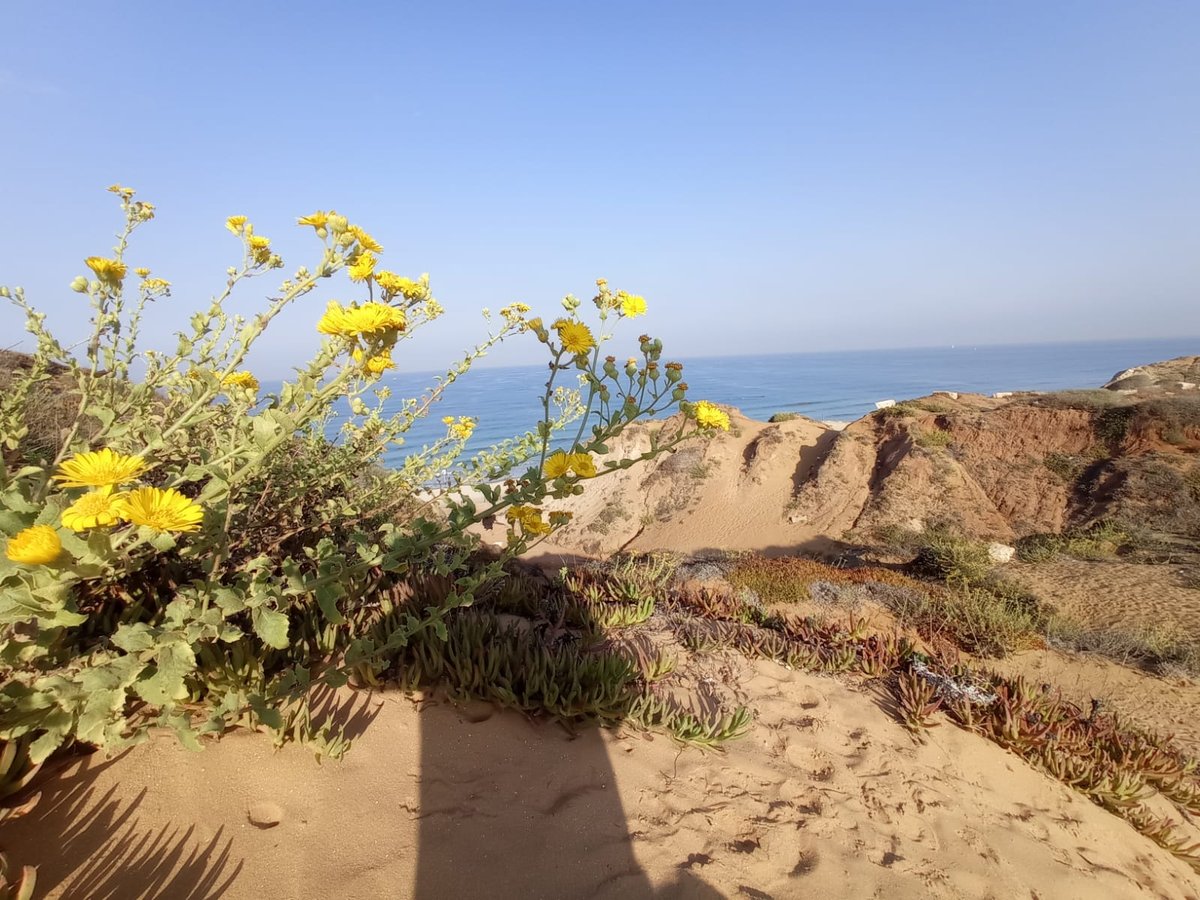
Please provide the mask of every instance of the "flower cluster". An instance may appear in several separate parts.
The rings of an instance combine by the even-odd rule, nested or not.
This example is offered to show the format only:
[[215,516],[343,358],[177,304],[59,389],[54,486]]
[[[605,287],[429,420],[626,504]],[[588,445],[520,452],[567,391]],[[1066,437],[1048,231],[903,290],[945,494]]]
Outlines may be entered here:
[[[205,514],[200,506],[174,489],[142,487],[127,491],[116,490],[142,475],[148,467],[143,457],[117,453],[108,447],[98,451],[78,453],[60,465],[53,478],[63,488],[90,488],[61,512],[60,523],[71,531],[80,532],[127,523],[162,531],[191,532],[198,530]],[[36,525],[25,529],[10,539],[6,547],[6,555],[10,561],[26,564],[45,564],[55,561],[61,553],[62,546],[56,530],[48,525]]]
[[457,420],[452,416],[446,416],[441,420],[448,428],[450,437],[456,440],[465,441],[470,438],[476,428],[477,422],[473,417],[458,417]]
[[594,460],[589,454],[580,452],[568,453],[560,450],[553,453],[546,459],[543,470],[547,478],[557,478],[572,472],[577,476],[583,478],[591,478],[596,476],[596,470]]
[[330,300],[324,313],[317,323],[317,330],[322,334],[355,338],[366,335],[377,335],[402,331],[407,326],[404,311],[383,303],[370,301],[359,304],[355,303],[345,306],[335,300]]

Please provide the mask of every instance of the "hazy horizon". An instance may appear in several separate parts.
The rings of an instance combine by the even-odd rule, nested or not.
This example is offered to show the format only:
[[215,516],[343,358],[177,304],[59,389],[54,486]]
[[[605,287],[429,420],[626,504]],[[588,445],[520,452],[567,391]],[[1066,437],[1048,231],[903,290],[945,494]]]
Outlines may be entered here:
[[[612,351],[620,357],[643,330],[662,337],[669,356],[678,358],[1101,340],[1146,340],[1200,333],[1200,116],[1199,6],[1159,2],[978,5],[851,3],[833,6],[677,4],[443,4],[435,8],[364,4],[345,16],[306,1],[275,9],[214,2],[199,17],[187,8],[135,2],[114,9],[22,6],[8,10],[8,55],[0,65],[0,104],[8,125],[3,182],[9,212],[0,225],[0,284],[23,285],[64,340],[81,339],[83,300],[66,287],[87,256],[107,254],[119,222],[108,183],[127,183],[158,206],[159,217],[138,234],[128,259],[175,283],[174,298],[151,311],[147,338],[158,347],[218,288],[239,247],[222,227],[226,215],[244,213],[274,242],[288,266],[242,289],[231,309],[251,312],[288,272],[315,259],[317,243],[295,217],[333,206],[370,230],[386,249],[381,265],[412,276],[427,271],[448,315],[397,354],[405,371],[436,371],[485,333],[477,310],[520,300],[553,317],[564,293],[590,297],[595,277],[648,297],[650,316],[625,326]],[[313,324],[327,300],[358,297],[343,275],[292,309],[251,362],[261,378],[278,378],[317,345]],[[494,354],[491,366],[536,364],[540,348],[527,337]],[[29,349],[18,314],[0,305],[1,346]]]

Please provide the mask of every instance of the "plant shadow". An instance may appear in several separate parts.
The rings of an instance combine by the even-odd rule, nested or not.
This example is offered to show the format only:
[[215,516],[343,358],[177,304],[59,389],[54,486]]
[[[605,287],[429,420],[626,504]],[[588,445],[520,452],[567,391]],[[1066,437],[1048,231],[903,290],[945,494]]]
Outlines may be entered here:
[[37,895],[55,894],[67,900],[124,900],[128,898],[170,898],[174,900],[206,900],[225,896],[243,868],[243,861],[233,858],[233,840],[221,829],[205,836],[193,825],[161,830],[142,825],[138,813],[149,792],[146,788],[130,801],[118,798],[115,786],[101,795],[93,786],[97,776],[121,757],[104,760],[97,754],[79,760],[40,784],[40,796],[29,812],[0,824],[0,843],[16,860],[37,864]]

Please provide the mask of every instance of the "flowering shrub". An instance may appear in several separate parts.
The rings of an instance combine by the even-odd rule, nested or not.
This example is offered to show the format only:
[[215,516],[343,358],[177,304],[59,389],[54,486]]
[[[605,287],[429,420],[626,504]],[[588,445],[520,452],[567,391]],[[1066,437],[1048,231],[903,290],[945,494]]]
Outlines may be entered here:
[[[484,518],[500,516],[509,523],[507,556],[521,552],[565,522],[565,513],[543,514],[542,501],[581,492],[585,482],[636,461],[606,459],[608,441],[631,422],[679,408],[685,413],[657,431],[646,459],[701,431],[728,426],[721,412],[688,405],[678,363],[660,364],[662,343],[645,335],[625,367],[599,355],[612,323],[645,313],[645,299],[597,285],[598,332],[583,320],[580,300],[567,296],[563,315],[548,328],[521,303],[503,308],[483,340],[421,396],[394,400],[381,380],[404,342],[443,313],[424,276],[410,279],[381,268],[382,248],[371,235],[332,210],[298,219],[317,238],[317,260],[285,277],[263,311],[249,319],[227,314],[224,304],[239,285],[284,267],[272,244],[242,215],[225,222],[242,250],[219,295],[191,318],[172,350],[145,350],[138,339],[143,312],[170,297],[170,282],[126,262],[130,236],[155,214],[132,190],[114,185],[126,219],[111,257],[91,256],[70,286],[90,304],[92,329],[79,357],[57,340],[19,287],[0,291],[22,310],[37,345],[31,365],[14,373],[0,401],[0,439],[5,461],[0,496],[0,740],[27,745],[34,764],[71,740],[111,749],[139,740],[152,725],[171,727],[189,747],[238,723],[309,740],[322,752],[340,753],[341,740],[311,722],[306,700],[313,685],[339,686],[352,672],[369,678],[419,631],[445,635],[444,616],[501,571],[502,559],[463,568],[476,546],[467,529]],[[445,417],[446,436],[411,453],[393,470],[378,464],[453,383],[499,340],[532,333],[549,354],[549,375],[536,430],[463,457],[477,419]],[[325,337],[317,353],[274,392],[266,393],[245,362],[265,331],[291,307]],[[452,589],[436,602],[381,616],[380,589],[422,570],[453,577]],[[36,436],[38,387],[66,375],[74,413],[61,435]],[[328,299],[319,315],[300,304],[345,270],[353,300]],[[551,451],[553,439],[575,428],[567,449]]]

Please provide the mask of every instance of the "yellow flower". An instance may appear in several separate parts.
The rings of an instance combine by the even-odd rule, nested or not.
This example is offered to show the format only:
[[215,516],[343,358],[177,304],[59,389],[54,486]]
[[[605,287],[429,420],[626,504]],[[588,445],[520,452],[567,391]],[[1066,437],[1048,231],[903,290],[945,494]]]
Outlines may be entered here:
[[359,226],[355,225],[351,225],[347,230],[357,241],[362,249],[377,254],[383,252],[382,246],[368,233]]
[[571,456],[560,450],[553,453],[546,459],[544,466],[544,473],[547,478],[556,478],[567,474],[571,467]]
[[708,401],[699,401],[694,408],[695,416],[697,423],[701,428],[728,431],[730,427],[730,420],[728,415],[722,410]]
[[554,325],[564,349],[568,354],[577,355],[586,353],[597,345],[588,325],[566,319],[559,319]]
[[517,505],[509,509],[506,515],[507,520],[512,524],[519,524],[524,534],[539,535],[550,534],[551,526],[542,520],[540,511],[534,507]]
[[13,562],[31,565],[47,564],[55,561],[62,553],[62,545],[58,533],[53,527],[46,525],[36,525],[23,530],[8,540],[6,548],[6,557]]
[[403,311],[382,303],[371,302],[343,307],[338,301],[331,300],[317,325],[317,330],[322,334],[353,337],[363,334],[373,334],[395,330],[404,330],[406,323],[405,315]]
[[135,274],[144,279],[150,275],[150,269],[143,267],[139,267],[135,269]]
[[98,451],[79,453],[60,465],[54,479],[60,482],[63,487],[109,487],[133,480],[148,468],[143,457],[120,454],[109,448],[104,448]]
[[164,279],[158,278],[148,278],[143,281],[143,286],[148,292],[165,291],[170,288],[170,282]]
[[400,276],[393,272],[382,270],[375,275],[375,281],[385,293],[390,295],[401,294],[410,299],[418,299],[423,298],[426,292],[425,288],[420,282]]
[[348,267],[348,273],[351,280],[357,282],[367,281],[372,275],[377,260],[370,252],[361,252],[353,264]]
[[175,490],[144,487],[130,492],[123,496],[119,508],[121,517],[136,525],[149,527],[162,531],[192,532],[198,530],[204,514],[202,507]]
[[121,504],[124,500],[125,494],[114,494],[108,486],[86,493],[61,513],[62,525],[77,532],[96,527],[112,525],[121,520]]
[[588,453],[573,453],[569,455],[571,469],[580,477],[585,478],[595,477],[596,471],[593,458]]
[[297,220],[297,224],[303,226],[307,225],[317,229],[324,228],[328,220],[328,214],[323,211],[318,211],[311,215],[302,217]]
[[389,369],[395,368],[395,364],[389,354],[381,353],[368,358],[361,349],[355,349],[352,354],[353,359],[367,374],[378,375]]
[[230,387],[243,388],[252,391],[257,391],[261,385],[258,380],[252,373],[243,371],[244,372],[234,372],[227,375],[222,379],[222,387]]
[[114,287],[120,286],[126,273],[127,268],[125,264],[116,260],[97,257],[90,257],[85,260],[85,264],[92,270],[100,281]]
[[236,235],[240,235],[244,232],[247,221],[247,216],[243,215],[235,215],[227,218],[226,223],[226,228]]
[[450,436],[456,439],[465,441],[471,437],[476,426],[476,421],[470,417],[459,417],[456,422],[452,417],[447,417],[442,420],[449,428]]
[[637,295],[632,295],[622,291],[617,294],[620,305],[621,314],[625,317],[634,317],[645,315],[647,310],[647,305],[644,297]]

